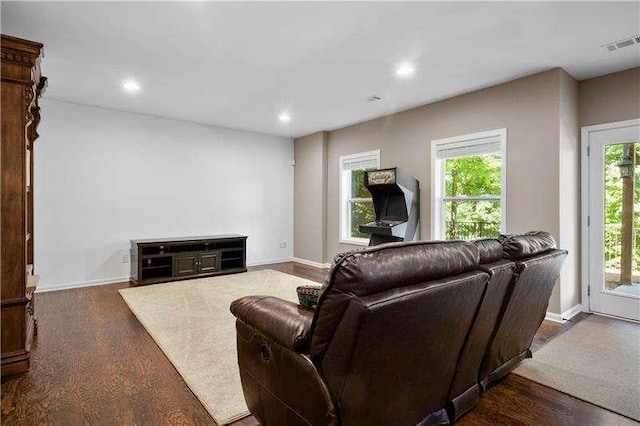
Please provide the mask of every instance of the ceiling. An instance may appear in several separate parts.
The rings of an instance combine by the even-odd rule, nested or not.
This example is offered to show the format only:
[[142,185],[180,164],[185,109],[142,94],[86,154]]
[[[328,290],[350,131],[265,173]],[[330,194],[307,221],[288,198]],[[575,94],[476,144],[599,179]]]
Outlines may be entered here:
[[[640,65],[640,44],[608,53],[601,45],[640,33],[640,2],[406,2],[222,2],[1,2],[1,32],[41,42],[45,45],[44,73],[51,79],[45,98],[277,135],[299,136],[322,130],[330,130],[560,66],[581,80]],[[138,80],[143,90],[135,94],[125,93],[120,86],[127,77]],[[394,72],[399,63],[413,63],[415,74],[401,79]],[[285,111],[292,117],[289,123],[280,123],[277,116]],[[375,94],[383,100],[369,103],[363,100]]]

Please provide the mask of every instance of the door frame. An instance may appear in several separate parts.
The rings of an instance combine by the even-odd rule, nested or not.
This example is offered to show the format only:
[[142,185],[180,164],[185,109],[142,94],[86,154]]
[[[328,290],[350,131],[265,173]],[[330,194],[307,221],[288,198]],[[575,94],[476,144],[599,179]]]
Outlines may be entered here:
[[582,312],[591,312],[589,289],[591,284],[589,274],[590,244],[589,236],[590,232],[589,215],[589,197],[590,193],[589,180],[589,142],[590,134],[600,131],[640,125],[640,118],[628,120],[581,127],[581,260],[581,276],[582,280],[581,297]]

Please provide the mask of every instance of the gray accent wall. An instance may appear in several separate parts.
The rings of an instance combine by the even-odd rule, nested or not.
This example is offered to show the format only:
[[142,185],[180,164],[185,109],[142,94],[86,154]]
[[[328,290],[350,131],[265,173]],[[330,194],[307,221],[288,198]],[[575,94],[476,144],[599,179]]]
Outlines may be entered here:
[[580,136],[578,112],[579,101],[578,82],[570,75],[562,70],[560,74],[559,99],[559,143],[558,147],[559,169],[559,180],[556,184],[558,189],[558,228],[559,232],[556,236],[560,247],[569,251],[560,275],[560,285],[556,285],[550,304],[550,312],[562,314],[581,302],[581,248],[580,244],[581,236],[580,230],[581,222],[580,212],[581,208],[580,199]]
[[[327,250],[325,258],[330,259],[337,254],[357,247],[339,243],[339,156],[376,149],[381,149],[381,168],[399,166],[419,179],[421,190],[421,234],[423,239],[431,239],[431,213],[430,208],[431,186],[431,144],[432,140],[503,128],[507,128],[506,181],[506,232],[513,233],[535,230],[547,230],[557,237],[560,247],[576,248],[576,241],[562,241],[560,215],[569,215],[578,219],[577,205],[569,211],[563,211],[570,203],[559,203],[560,174],[575,174],[572,180],[577,181],[579,175],[578,162],[572,166],[560,161],[560,121],[561,83],[566,73],[560,69],[554,69],[503,84],[344,128],[329,132],[327,207]],[[555,313],[561,313],[561,286],[557,286],[550,305],[550,310]],[[580,254],[572,249],[570,264],[575,268]],[[574,136],[573,143],[577,143],[578,127],[572,129]],[[567,292],[574,293],[576,283],[572,281]],[[566,232],[567,238],[575,238],[574,233]],[[576,269],[568,277],[577,275]]]
[[630,69],[579,82],[579,108],[580,126],[594,125],[640,118],[640,67]]
[[294,140],[295,163],[294,176],[294,257],[300,259],[322,264],[325,263],[326,243],[326,220],[327,212],[326,199],[327,177],[327,154],[328,136],[327,132],[319,132],[314,134],[300,138]]
[[[381,167],[401,167],[419,179],[421,190],[421,237],[430,240],[431,232],[431,140],[503,128],[507,129],[506,180],[506,232],[513,233],[545,229],[556,237],[559,246],[570,251],[559,282],[550,300],[549,311],[560,315],[580,302],[580,199],[579,188],[580,166],[580,126],[640,117],[640,72],[638,68],[578,83],[573,77],[562,69],[556,68],[499,85],[325,133],[327,150],[326,216],[321,220],[314,204],[302,203],[296,200],[295,257],[304,257],[304,252],[297,247],[299,236],[309,233],[298,217],[318,223],[326,219],[324,262],[338,254],[359,247],[339,243],[339,156],[381,149]],[[306,150],[300,154],[310,159],[308,138],[318,138],[317,134],[295,140],[296,158],[300,149]],[[300,171],[296,166],[296,185],[302,178],[297,176]],[[316,152],[315,159],[322,157]]]

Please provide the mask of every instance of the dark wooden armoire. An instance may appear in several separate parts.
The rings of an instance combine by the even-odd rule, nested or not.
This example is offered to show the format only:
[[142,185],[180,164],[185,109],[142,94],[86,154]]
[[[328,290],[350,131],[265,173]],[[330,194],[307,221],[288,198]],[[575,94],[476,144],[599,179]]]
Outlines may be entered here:
[[40,119],[38,100],[46,85],[46,78],[41,75],[40,66],[43,44],[5,35],[1,35],[1,94],[0,209],[0,272],[1,314],[1,375],[5,376],[24,372],[29,369],[31,343],[37,329],[34,311],[33,297],[38,278],[34,273],[33,186],[34,143],[39,135],[36,130]]

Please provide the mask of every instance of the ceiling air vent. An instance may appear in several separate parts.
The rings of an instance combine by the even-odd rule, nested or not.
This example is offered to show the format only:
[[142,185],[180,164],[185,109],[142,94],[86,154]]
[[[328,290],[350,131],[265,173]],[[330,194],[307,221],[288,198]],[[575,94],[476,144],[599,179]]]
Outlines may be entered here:
[[632,39],[630,39],[619,42],[616,43],[616,47],[621,48],[633,45],[634,43],[635,45],[635,41],[632,37]]
[[640,44],[640,35],[632,37],[605,44],[601,47],[606,48],[607,51],[611,52],[626,47]]
[[380,101],[383,98],[374,95],[365,99],[365,102],[369,103],[374,102]]

